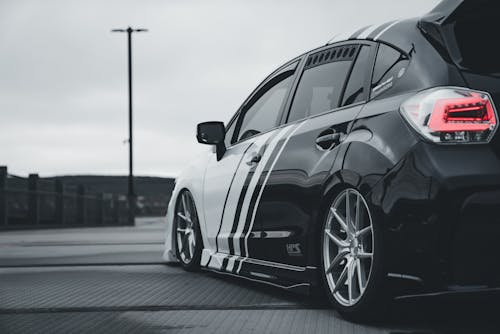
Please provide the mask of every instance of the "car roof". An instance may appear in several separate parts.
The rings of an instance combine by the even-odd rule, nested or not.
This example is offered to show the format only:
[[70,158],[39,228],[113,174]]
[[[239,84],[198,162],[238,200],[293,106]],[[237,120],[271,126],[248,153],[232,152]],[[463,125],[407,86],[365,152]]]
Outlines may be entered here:
[[471,8],[475,8],[479,5],[489,8],[495,9],[492,4],[498,5],[494,0],[471,1],[473,0],[442,0],[437,6],[428,13],[420,17],[390,21],[380,24],[369,25],[359,29],[338,34],[328,41],[326,45],[354,40],[367,40],[384,42],[403,50],[411,50],[414,46],[414,42],[417,38],[416,34],[420,34],[420,29],[415,29],[421,27],[423,23],[429,23],[440,26],[446,23],[457,15],[467,15],[463,13],[471,10]]
[[336,35],[327,42],[323,47],[337,43],[366,40],[371,41],[382,42],[393,46],[400,50],[407,52],[411,49],[415,38],[415,34],[418,33],[418,29],[416,29],[421,18],[411,18],[407,19],[395,20],[383,23],[366,26],[356,30],[348,31]]
[[327,42],[327,46],[329,44],[351,40],[365,40],[378,40],[389,30],[404,20],[395,20],[380,24],[376,24],[370,25],[354,30],[346,31],[342,33],[336,35]]

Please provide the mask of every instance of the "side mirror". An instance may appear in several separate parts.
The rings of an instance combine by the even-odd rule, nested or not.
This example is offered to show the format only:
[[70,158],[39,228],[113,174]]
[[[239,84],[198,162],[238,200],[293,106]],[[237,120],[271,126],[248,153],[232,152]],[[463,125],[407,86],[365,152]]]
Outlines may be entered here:
[[216,145],[224,141],[225,135],[225,128],[223,122],[205,122],[197,125],[197,139],[199,143],[205,144]]
[[223,122],[211,121],[213,122],[207,122],[201,123],[197,125],[197,139],[199,143],[212,145],[216,145],[217,160],[220,160],[225,153],[226,149],[224,142],[225,136],[225,127]]

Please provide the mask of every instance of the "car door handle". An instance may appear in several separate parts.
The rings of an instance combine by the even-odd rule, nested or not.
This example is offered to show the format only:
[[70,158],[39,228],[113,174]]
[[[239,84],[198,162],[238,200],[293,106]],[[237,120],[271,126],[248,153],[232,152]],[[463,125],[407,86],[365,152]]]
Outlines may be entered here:
[[247,165],[251,166],[255,164],[259,163],[262,157],[260,154],[258,154],[254,155],[248,162],[247,160]]
[[340,143],[343,137],[343,133],[337,132],[336,132],[332,129],[328,129],[320,134],[317,138],[315,142],[318,147],[322,149],[329,149],[336,145]]

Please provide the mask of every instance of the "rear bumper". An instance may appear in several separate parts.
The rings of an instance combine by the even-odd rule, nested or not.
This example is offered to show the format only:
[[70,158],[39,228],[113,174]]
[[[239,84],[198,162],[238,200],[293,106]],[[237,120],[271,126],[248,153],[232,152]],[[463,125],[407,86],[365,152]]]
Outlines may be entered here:
[[483,288],[500,287],[500,156],[491,145],[468,145],[442,146],[422,142],[417,144],[397,166],[387,174],[384,179],[374,188],[370,200],[382,218],[386,238],[385,242],[389,264],[387,271],[420,278],[426,291],[446,291],[455,286],[468,286],[472,288]]

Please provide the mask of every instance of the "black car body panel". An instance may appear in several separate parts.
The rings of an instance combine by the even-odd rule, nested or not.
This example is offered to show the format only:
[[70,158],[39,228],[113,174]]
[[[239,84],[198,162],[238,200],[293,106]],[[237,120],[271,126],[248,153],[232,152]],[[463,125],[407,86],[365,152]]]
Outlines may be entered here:
[[[492,245],[499,236],[499,227],[498,209],[500,205],[500,158],[491,146],[442,147],[420,142],[405,157],[372,191],[371,198],[373,205],[377,206],[386,219],[388,231],[395,237],[389,237],[391,249],[397,254],[392,261],[393,269],[397,272],[421,277],[428,288],[435,289],[444,288],[451,285],[464,285],[499,284],[498,270],[493,264],[498,256],[492,249]],[[470,267],[474,262],[474,268]]]

